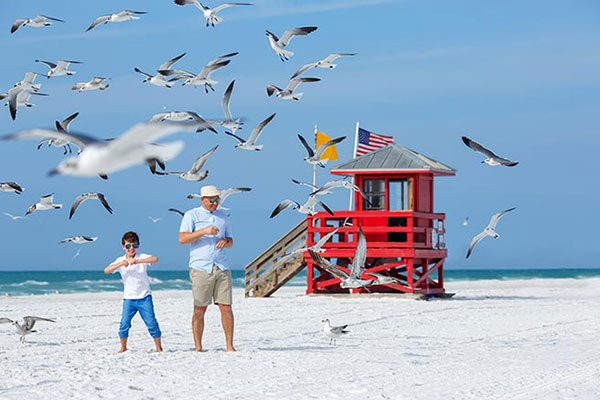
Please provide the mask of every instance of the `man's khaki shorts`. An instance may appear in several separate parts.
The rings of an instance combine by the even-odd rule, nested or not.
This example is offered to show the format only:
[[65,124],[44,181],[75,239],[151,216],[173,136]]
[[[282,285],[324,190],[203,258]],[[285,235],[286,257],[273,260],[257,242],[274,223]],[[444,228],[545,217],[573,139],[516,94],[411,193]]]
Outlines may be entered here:
[[193,298],[194,302],[194,306],[207,306],[214,302],[215,304],[232,305],[232,279],[230,270],[223,271],[214,264],[211,274],[192,268],[190,268],[190,278],[192,285]]

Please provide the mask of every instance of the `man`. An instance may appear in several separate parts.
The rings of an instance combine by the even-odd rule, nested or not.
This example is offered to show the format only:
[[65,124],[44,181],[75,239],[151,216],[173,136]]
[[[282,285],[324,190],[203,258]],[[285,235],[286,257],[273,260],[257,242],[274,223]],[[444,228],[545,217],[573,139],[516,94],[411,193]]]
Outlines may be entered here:
[[186,212],[181,223],[178,241],[182,244],[191,244],[189,266],[193,292],[194,308],[192,322],[193,334],[196,351],[202,351],[202,338],[204,327],[204,316],[208,306],[212,302],[218,305],[221,313],[221,320],[225,335],[227,351],[235,351],[233,344],[234,320],[232,309],[232,278],[224,248],[232,248],[233,242],[228,218],[222,211],[217,210],[220,200],[220,193],[216,186],[208,185],[201,188],[201,196],[202,206],[193,209]]

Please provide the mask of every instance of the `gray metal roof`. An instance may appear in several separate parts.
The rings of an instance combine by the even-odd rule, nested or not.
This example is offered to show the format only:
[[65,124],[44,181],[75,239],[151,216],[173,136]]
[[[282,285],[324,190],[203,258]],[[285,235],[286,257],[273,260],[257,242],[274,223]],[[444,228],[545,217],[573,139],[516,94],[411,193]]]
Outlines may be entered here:
[[391,171],[403,172],[424,171],[430,171],[434,173],[447,174],[455,174],[456,170],[442,163],[401,145],[395,144],[391,144],[383,148],[361,156],[331,168],[331,172],[350,173],[362,172]]

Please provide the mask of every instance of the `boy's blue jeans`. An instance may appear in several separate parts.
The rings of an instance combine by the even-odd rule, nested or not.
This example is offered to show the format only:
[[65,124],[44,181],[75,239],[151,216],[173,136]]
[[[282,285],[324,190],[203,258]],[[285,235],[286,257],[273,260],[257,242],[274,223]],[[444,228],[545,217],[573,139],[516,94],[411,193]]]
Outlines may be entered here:
[[123,299],[123,307],[122,316],[119,329],[119,338],[123,339],[128,338],[129,330],[131,326],[131,320],[139,310],[139,312],[150,334],[153,338],[157,338],[161,337],[161,332],[155,316],[153,304],[152,295],[149,295],[141,299]]

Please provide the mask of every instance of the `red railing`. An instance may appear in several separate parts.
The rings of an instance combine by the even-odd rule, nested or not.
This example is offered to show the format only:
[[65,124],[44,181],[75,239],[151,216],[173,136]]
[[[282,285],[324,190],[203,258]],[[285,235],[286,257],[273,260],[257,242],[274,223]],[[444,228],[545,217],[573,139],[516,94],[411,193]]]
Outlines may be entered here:
[[[369,249],[429,249],[440,250],[445,249],[444,236],[445,230],[444,225],[445,213],[425,213],[409,211],[335,211],[333,216],[325,212],[319,212],[312,216],[307,216],[307,223],[308,233],[307,244],[311,246],[318,242],[319,238],[339,227],[333,242],[329,242],[322,247],[326,249],[339,250],[355,248],[360,226],[367,239]],[[401,226],[389,226],[390,218],[394,218],[396,223],[401,222]],[[391,237],[393,233],[399,233],[395,237]]]

